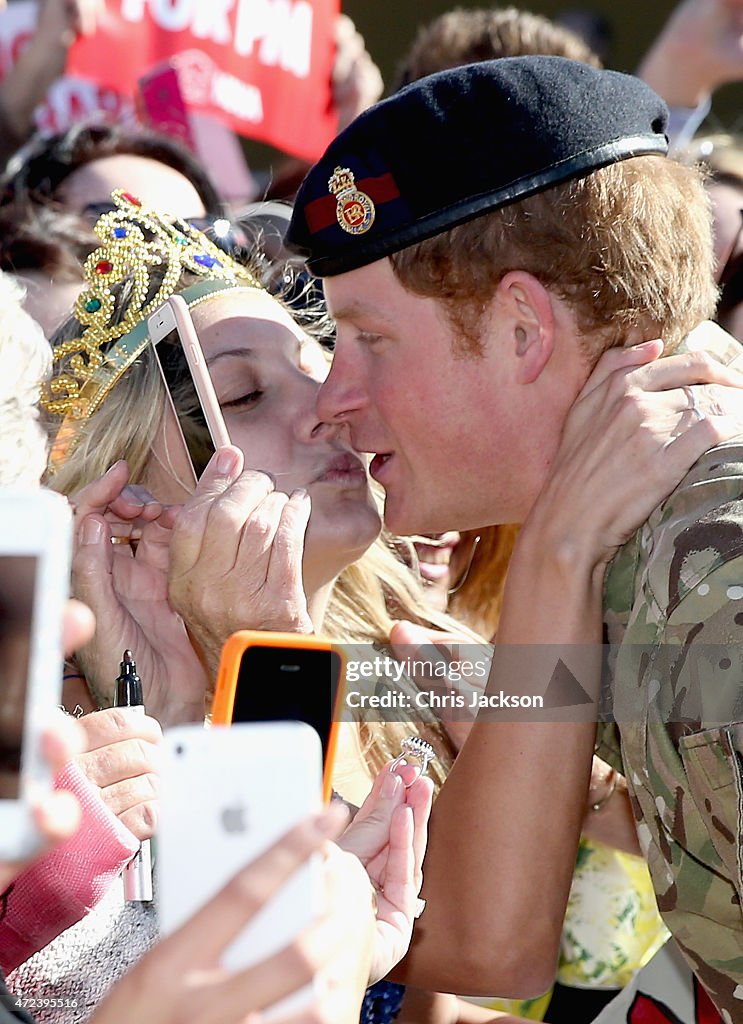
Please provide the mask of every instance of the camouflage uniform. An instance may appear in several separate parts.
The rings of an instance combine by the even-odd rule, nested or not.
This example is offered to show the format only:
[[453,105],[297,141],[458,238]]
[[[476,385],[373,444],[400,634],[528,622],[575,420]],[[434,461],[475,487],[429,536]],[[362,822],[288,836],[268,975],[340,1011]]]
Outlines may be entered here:
[[[726,1022],[743,1022],[743,783],[740,753],[743,749],[743,439],[711,449],[698,461],[679,486],[620,551],[607,574],[604,605],[610,647],[608,681],[617,723],[600,726],[599,755],[625,772],[638,825],[639,838],[648,861],[661,914],[687,960],[709,992]],[[742,346],[712,325],[704,325],[688,338],[687,349],[704,347],[723,362],[743,364]]]

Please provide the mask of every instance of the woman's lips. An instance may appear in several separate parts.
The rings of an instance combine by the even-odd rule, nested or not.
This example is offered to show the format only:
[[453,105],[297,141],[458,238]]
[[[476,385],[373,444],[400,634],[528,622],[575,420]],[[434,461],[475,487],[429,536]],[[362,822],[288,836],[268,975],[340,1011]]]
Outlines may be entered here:
[[348,453],[332,458],[314,482],[319,483],[326,483],[347,486],[365,486],[367,482],[366,470],[362,461],[357,457]]

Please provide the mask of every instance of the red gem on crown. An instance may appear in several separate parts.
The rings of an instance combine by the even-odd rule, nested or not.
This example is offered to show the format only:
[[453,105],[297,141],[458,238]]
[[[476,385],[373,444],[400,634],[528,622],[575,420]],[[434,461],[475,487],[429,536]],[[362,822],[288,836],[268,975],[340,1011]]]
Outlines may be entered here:
[[132,205],[140,208],[142,204],[140,200],[128,192],[122,192],[121,194],[124,199]]
[[96,264],[95,268],[95,272],[100,275],[105,275],[110,273],[113,269],[113,265],[110,261],[106,260],[101,260]]

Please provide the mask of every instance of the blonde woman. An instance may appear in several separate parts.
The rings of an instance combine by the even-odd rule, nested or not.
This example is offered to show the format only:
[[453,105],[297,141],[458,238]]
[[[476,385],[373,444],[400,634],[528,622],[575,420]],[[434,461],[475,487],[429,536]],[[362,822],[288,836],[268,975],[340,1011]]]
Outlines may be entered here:
[[[79,523],[74,588],[96,611],[98,632],[79,660],[86,680],[99,703],[108,703],[121,649],[134,649],[150,712],[166,722],[201,718],[223,639],[238,628],[322,631],[340,641],[387,644],[394,620],[405,617],[423,625],[446,624],[428,611],[413,577],[378,537],[382,521],[368,485],[365,467],[340,430],[317,419],[315,397],[328,365],[321,348],[256,281],[185,224],[171,225],[125,194],[116,193],[116,211],[101,218],[96,228],[103,245],[86,264],[89,286],[56,340],[57,371],[46,405],[61,421],[50,484],[73,497]],[[165,397],[146,334],[146,316],[175,291],[189,304],[234,447],[219,449],[191,494],[187,467],[174,442]],[[660,392],[642,395],[647,405],[657,402],[662,428],[627,447],[623,423],[615,428],[634,463],[653,464],[653,474],[634,473],[643,486],[637,497],[622,480],[622,501],[610,507],[611,522],[594,522],[596,543],[632,530],[643,517],[637,506],[670,491],[694,458],[693,443],[672,447],[657,461],[668,435],[683,429],[682,418]],[[355,731],[355,772],[366,773],[410,730],[409,724],[372,722]],[[511,563],[511,615],[536,622],[532,580],[535,553],[523,542]],[[595,488],[606,489],[606,481],[581,476],[582,444],[575,432],[562,459],[573,467],[573,515],[596,518]],[[657,351],[645,345],[596,370],[599,380],[655,358]],[[573,843],[574,811],[555,835],[555,871],[564,873],[563,853]],[[441,768],[450,765],[453,753],[432,715],[417,727],[437,741]],[[552,503],[560,507],[559,483],[546,490],[540,510],[548,519]],[[583,805],[587,774],[574,770],[576,807]],[[91,361],[92,373],[80,376],[81,352]],[[609,439],[614,426],[610,409],[601,428]],[[553,635],[559,635],[561,610],[549,619]],[[514,901],[528,877],[514,879]],[[569,628],[576,611],[565,607]],[[545,879],[545,900],[554,890]]]

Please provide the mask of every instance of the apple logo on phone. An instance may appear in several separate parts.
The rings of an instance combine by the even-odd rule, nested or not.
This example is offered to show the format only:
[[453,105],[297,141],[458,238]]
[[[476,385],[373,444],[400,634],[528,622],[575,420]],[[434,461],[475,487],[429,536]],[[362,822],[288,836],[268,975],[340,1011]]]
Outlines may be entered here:
[[246,810],[245,806],[241,804],[235,804],[235,805],[224,807],[221,812],[221,820],[224,830],[228,833],[242,833],[247,831]]

